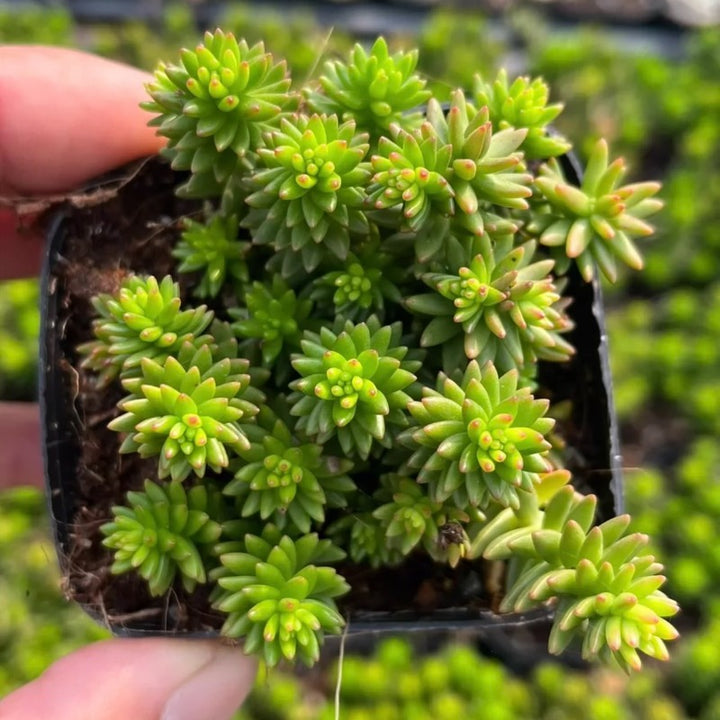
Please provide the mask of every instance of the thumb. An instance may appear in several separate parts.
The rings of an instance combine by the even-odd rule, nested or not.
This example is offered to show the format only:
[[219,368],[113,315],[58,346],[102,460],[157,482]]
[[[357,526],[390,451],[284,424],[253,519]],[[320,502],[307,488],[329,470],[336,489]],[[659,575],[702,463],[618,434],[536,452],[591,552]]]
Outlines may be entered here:
[[0,701],[0,720],[36,720],[41,717],[56,720],[203,720],[228,720],[246,697],[254,681],[255,664],[238,649],[227,647],[216,641],[149,638],[145,639],[114,639],[91,645],[65,657],[50,667],[42,676]]

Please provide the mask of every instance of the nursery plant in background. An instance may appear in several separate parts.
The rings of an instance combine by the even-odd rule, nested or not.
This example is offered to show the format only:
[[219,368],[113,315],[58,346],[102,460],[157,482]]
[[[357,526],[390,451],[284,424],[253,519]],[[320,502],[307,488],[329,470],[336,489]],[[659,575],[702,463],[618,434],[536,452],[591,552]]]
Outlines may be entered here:
[[[641,668],[640,653],[665,660],[677,604],[662,592],[662,567],[647,551],[647,536],[629,531],[630,517],[597,516],[571,414],[556,413],[551,401],[575,397],[560,390],[554,366],[577,364],[569,286],[600,272],[612,281],[618,261],[641,268],[635,240],[653,231],[644,219],[660,208],[657,183],[622,184],[625,169],[600,140],[581,183],[575,183],[563,158],[571,143],[546,129],[561,111],[540,79],[477,78],[472,89],[454,91],[446,107],[432,96],[417,68],[417,51],[391,53],[383,39],[325,63],[317,77],[295,87],[285,63],[219,29],[173,63],[159,65],[145,106],[168,146],[163,152],[173,171],[151,162],[119,191],[112,207],[120,219],[101,243],[92,240],[101,209],[78,214],[63,225],[65,265],[50,270],[56,281],[72,410],[75,485],[68,495],[76,525],[64,543],[74,596],[123,624],[138,621],[145,630],[220,631],[275,666],[281,659],[316,662],[324,638],[376,609],[425,611],[454,607],[468,577],[484,582],[493,567],[504,569],[498,597],[486,587],[467,598],[469,614],[555,608],[549,649],[557,654],[578,641],[585,657],[628,670]],[[391,576],[411,587],[411,598],[393,598]]]

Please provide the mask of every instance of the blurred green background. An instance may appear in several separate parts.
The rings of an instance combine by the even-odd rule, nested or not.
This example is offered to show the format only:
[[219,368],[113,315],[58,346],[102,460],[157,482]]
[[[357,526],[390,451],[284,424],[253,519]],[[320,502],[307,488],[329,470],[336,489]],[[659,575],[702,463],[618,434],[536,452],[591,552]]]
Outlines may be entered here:
[[[673,646],[673,660],[629,679],[595,669],[572,669],[545,659],[520,675],[458,642],[434,653],[419,653],[404,639],[389,639],[367,656],[346,657],[342,692],[343,718],[354,720],[474,718],[629,720],[720,719],[720,547],[715,529],[720,525],[720,284],[720,36],[720,27],[686,28],[558,24],[531,10],[519,9],[501,18],[443,10],[426,13],[398,43],[418,42],[422,67],[441,94],[458,85],[468,86],[474,71],[493,73],[498,67],[543,75],[566,108],[558,123],[582,156],[599,134],[608,138],[614,155],[625,155],[636,179],[662,178],[666,207],[657,223],[658,235],[644,246],[647,270],[607,289],[606,299],[616,402],[621,425],[627,501],[637,529],[651,534],[667,567],[670,593],[683,604],[682,640]],[[45,503],[39,491],[24,488],[0,494],[0,696],[41,673],[55,658],[106,633],[63,599],[48,530]],[[187,6],[172,7],[151,22],[77,23],[65,10],[0,5],[0,42],[34,42],[79,47],[150,69],[158,58],[174,58],[179,46],[196,43],[199,28]],[[304,77],[318,61],[318,48],[347,49],[352,41],[343,30],[317,26],[309,14],[283,16],[236,4],[221,17],[221,25],[252,41],[262,39],[274,54],[287,57],[296,77]],[[35,280],[0,284],[0,400],[32,400],[35,392],[38,286]],[[324,676],[307,680],[276,674],[259,685],[238,718],[272,720],[332,717],[333,662]]]

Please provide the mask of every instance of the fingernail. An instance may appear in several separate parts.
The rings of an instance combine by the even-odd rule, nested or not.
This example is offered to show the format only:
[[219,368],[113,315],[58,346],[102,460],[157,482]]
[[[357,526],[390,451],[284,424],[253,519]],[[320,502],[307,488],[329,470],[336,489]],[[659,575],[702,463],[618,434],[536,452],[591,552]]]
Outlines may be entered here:
[[179,686],[175,690],[165,705],[160,720],[229,720],[244,700],[252,686],[255,675],[255,663],[238,648],[231,648],[217,644],[213,653],[208,662],[201,667]]

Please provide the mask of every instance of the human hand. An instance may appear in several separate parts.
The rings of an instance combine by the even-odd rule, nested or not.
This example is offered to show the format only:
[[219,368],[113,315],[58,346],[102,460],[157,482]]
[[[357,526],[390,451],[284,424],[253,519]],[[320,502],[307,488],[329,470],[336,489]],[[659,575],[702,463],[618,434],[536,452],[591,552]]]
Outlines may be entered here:
[[[0,46],[0,199],[58,193],[135,158],[155,153],[163,143],[146,124],[148,115],[137,106],[145,97],[145,74],[137,70],[76,51],[53,48]],[[37,679],[0,701],[0,720],[211,720],[227,720],[245,697],[254,679],[254,662],[237,650],[212,641],[157,639],[110,640],[91,645],[60,660]],[[0,404],[0,486],[43,483],[37,408],[29,403]],[[40,230],[30,226],[26,232],[17,232],[17,217],[0,203],[0,280],[30,276],[38,273],[44,240]]]
[[[163,143],[147,125],[148,115],[138,104],[147,97],[143,84],[150,78],[141,71],[77,51],[50,47],[0,46],[0,199],[38,196],[66,191],[86,180],[136,158],[155,153]],[[0,403],[0,488],[20,484],[42,485],[42,466],[39,445],[39,424],[36,406],[20,403],[10,405]],[[41,230],[31,225],[20,232],[16,215],[0,201],[0,280],[33,276],[39,273],[44,241]]]
[[99,642],[68,655],[50,667],[42,676],[0,701],[0,720],[38,720],[45,718],[56,720],[228,720],[246,696],[254,678],[254,663],[237,649],[211,641],[149,638],[145,639],[118,639]]

